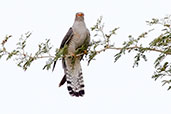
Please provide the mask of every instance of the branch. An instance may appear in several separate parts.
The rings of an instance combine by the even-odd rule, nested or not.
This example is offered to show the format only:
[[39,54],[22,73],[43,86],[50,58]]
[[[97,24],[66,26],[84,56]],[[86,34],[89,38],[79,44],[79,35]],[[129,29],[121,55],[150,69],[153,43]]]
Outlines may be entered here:
[[[146,38],[149,33],[155,29],[153,29],[148,31],[141,34],[136,38],[135,38],[130,35],[128,36],[129,40],[124,42],[122,46],[118,47],[114,46],[115,42],[110,38],[114,35],[116,35],[116,31],[120,28],[119,27],[115,28],[107,33],[104,32],[104,25],[102,22],[102,17],[100,17],[97,21],[96,25],[91,28],[91,30],[95,32],[95,33],[94,37],[99,36],[101,40],[95,41],[95,37],[92,41],[90,45],[87,50],[85,50],[85,46],[83,46],[76,50],[76,51],[73,56],[67,53],[67,47],[65,46],[64,48],[60,49],[56,49],[56,53],[55,55],[51,55],[51,49],[52,47],[50,43],[50,39],[46,39],[46,42],[42,43],[38,45],[38,49],[36,53],[28,53],[26,49],[25,50],[27,40],[31,35],[30,31],[21,36],[21,37],[16,45],[16,48],[11,51],[7,50],[5,46],[6,46],[7,40],[13,36],[10,35],[6,36],[4,40],[1,42],[0,47],[0,58],[3,56],[7,56],[6,59],[7,60],[13,57],[14,57],[17,62],[17,65],[25,70],[30,66],[33,61],[44,58],[47,59],[45,66],[42,68],[49,70],[54,61],[67,57],[71,58],[74,63],[75,57],[83,57],[83,55],[87,55],[86,56],[88,63],[95,58],[96,55],[106,51],[107,50],[118,50],[119,52],[114,56],[115,62],[123,55],[127,52],[129,53],[129,52],[133,51],[137,54],[133,57],[134,61],[133,67],[138,65],[140,60],[143,59],[147,61],[146,55],[145,55],[147,51],[161,53],[155,58],[154,59],[154,66],[156,70],[151,78],[158,79],[159,77],[163,78],[165,76],[170,76],[171,74],[171,62],[164,58],[167,58],[165,57],[171,55],[171,23],[171,17],[163,18],[165,19],[161,22],[157,19],[152,19],[152,21],[148,21],[149,25],[159,24],[163,26],[161,30],[161,34],[156,38],[155,38],[151,41],[147,47],[143,47],[140,41],[141,41],[142,38]],[[170,81],[165,80],[163,84],[167,84],[171,83],[171,81]],[[171,89],[171,86],[168,88]]]
[[99,53],[103,52],[109,49],[118,50],[122,50],[123,49],[127,50],[138,49],[143,49],[147,51],[151,51],[163,53],[169,55],[171,55],[171,52],[167,52],[153,48],[146,48],[136,46],[132,47],[125,48],[121,48],[117,47],[119,48],[115,47],[105,47],[105,48],[95,52]]

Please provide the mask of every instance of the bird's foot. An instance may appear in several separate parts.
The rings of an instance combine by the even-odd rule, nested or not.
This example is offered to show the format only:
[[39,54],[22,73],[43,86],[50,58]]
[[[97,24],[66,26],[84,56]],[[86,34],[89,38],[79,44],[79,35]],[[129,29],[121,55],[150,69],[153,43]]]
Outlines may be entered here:
[[83,53],[86,54],[88,53],[87,50],[84,50]]

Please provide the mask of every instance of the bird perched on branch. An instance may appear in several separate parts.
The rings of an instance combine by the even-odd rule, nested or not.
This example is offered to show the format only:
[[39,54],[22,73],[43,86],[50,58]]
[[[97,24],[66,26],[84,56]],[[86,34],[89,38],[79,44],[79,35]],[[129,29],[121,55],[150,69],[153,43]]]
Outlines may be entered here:
[[[77,57],[75,53],[78,48],[82,47],[85,49],[87,49],[90,41],[90,35],[89,30],[88,30],[84,21],[84,13],[80,12],[78,12],[77,14],[76,12],[75,20],[73,26],[70,28],[62,41],[61,46],[60,44],[60,49],[64,48],[66,46],[67,48],[66,55],[72,55],[73,57],[63,57],[62,59],[62,63],[64,71],[64,76],[59,85],[60,86],[67,82],[67,88],[71,96],[77,96],[75,97],[83,96],[85,93],[84,88],[83,75],[81,66],[80,62],[82,58],[82,55]],[[57,62],[55,61],[53,67],[53,71]],[[74,59],[72,58],[74,57]],[[74,62],[72,61],[74,60]]]

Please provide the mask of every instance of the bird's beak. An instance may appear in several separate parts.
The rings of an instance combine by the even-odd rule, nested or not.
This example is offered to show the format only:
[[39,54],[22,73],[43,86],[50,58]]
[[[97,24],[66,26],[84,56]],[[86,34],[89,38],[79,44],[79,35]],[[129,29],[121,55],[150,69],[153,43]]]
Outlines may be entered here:
[[77,13],[77,17],[80,16],[84,16],[84,14],[82,13]]

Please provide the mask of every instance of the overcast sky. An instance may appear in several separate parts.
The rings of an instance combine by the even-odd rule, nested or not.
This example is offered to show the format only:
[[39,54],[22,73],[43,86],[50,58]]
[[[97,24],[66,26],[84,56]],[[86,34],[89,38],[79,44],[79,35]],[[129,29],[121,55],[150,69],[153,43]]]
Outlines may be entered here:
[[[155,82],[151,77],[154,71],[153,64],[153,58],[149,58],[148,62],[142,62],[138,68],[132,68],[133,62],[133,55],[130,54],[121,58],[118,62],[114,63],[113,64],[115,51],[109,51],[97,56],[96,61],[93,61],[88,67],[86,61],[82,62],[83,73],[85,85],[85,96],[82,98],[76,98],[69,95],[65,85],[59,89],[58,85],[63,75],[63,71],[60,60],[57,64],[54,72],[42,70],[45,60],[41,60],[34,62],[30,68],[25,72],[20,68],[18,68],[13,60],[5,61],[5,58],[0,60],[0,114],[79,114],[156,114],[171,114],[171,91],[167,91],[167,87],[162,87],[160,81]],[[37,49],[37,44],[43,42],[46,38],[50,38],[54,49],[58,47],[69,28],[73,23],[76,12],[84,12],[86,25],[90,29],[96,22],[97,18],[103,15],[103,20],[107,31],[116,27],[120,27],[116,36],[113,37],[116,39],[116,44],[122,41],[127,40],[127,36],[131,34],[137,35],[149,29],[148,28],[145,22],[146,21],[156,17],[161,18],[171,13],[171,0],[92,0],[87,0],[83,1],[79,0],[0,0],[0,41],[8,34],[14,37],[9,41],[8,46],[9,50],[15,48],[15,44],[20,36],[28,31],[33,33],[28,42],[28,51],[33,52]],[[149,53],[149,56],[155,57],[156,53]]]

